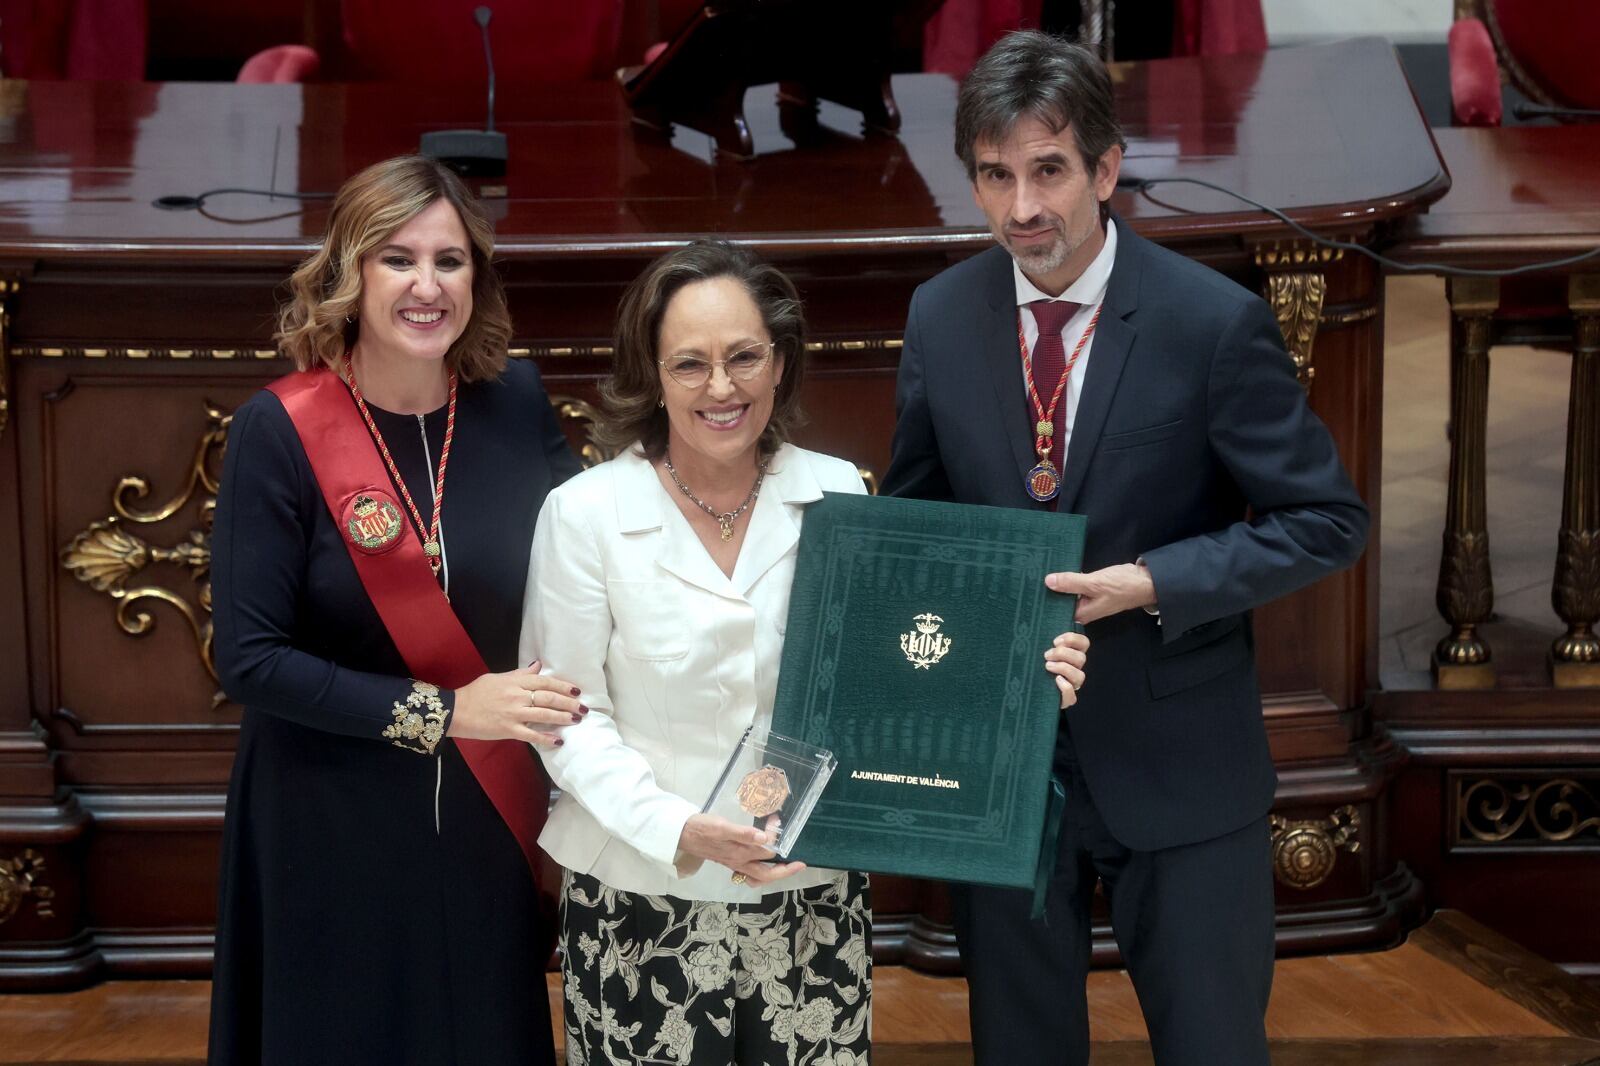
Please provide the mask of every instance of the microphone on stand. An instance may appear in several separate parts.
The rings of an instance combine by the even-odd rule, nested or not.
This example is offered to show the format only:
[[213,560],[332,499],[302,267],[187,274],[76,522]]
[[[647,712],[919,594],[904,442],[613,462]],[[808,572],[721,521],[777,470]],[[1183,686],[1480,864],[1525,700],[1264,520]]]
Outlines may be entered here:
[[478,6],[473,15],[481,31],[488,77],[487,88],[487,121],[484,129],[435,131],[424,133],[420,143],[420,154],[438,159],[463,177],[496,177],[505,175],[507,155],[506,135],[494,129],[495,76],[488,28],[492,13],[488,6]]

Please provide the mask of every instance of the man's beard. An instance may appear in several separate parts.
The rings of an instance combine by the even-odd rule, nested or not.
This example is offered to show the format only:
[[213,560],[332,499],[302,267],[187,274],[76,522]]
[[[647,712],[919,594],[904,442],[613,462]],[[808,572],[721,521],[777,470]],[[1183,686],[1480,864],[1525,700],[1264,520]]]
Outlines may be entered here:
[[1047,245],[1015,246],[1004,233],[996,234],[997,238],[1012,256],[1025,273],[1036,277],[1050,274],[1062,267],[1087,239],[1088,233],[1081,235],[1074,241],[1068,237],[1064,221],[1058,217],[1050,223],[1056,231],[1055,239]]
[[1049,245],[1017,247],[1007,245],[1008,250],[1026,273],[1036,276],[1048,275],[1063,266],[1074,250],[1060,233]]

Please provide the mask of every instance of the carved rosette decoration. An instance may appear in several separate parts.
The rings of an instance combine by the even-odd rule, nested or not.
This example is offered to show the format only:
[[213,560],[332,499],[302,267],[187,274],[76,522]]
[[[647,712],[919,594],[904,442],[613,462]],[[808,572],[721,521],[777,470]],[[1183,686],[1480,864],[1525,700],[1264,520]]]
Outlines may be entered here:
[[[193,633],[199,658],[211,678],[217,679],[212,652],[211,590],[209,578],[210,542],[223,451],[232,414],[208,402],[205,407],[207,422],[189,467],[186,482],[177,494],[156,509],[144,510],[134,505],[151,493],[147,480],[134,474],[121,478],[112,494],[113,514],[91,523],[60,550],[60,563],[80,581],[114,600],[116,624],[127,634],[138,637],[151,631],[157,621],[143,606],[164,603],[179,613]],[[198,496],[200,500],[196,523],[174,547],[155,546],[128,529],[127,525],[152,525],[171,519]],[[153,564],[174,564],[187,570],[195,588],[191,598],[157,583],[135,584]],[[224,698],[220,691],[214,695],[214,706]]]
[[1472,779],[1463,776],[1456,780],[1456,808],[1455,843],[1473,845],[1560,846],[1593,848],[1600,840],[1600,793],[1594,781],[1583,781],[1570,777],[1538,779],[1500,777]]
[[1327,280],[1322,268],[1343,258],[1344,251],[1296,240],[1276,242],[1258,247],[1254,254],[1256,265],[1266,272],[1266,297],[1275,314],[1287,349],[1295,364],[1297,377],[1303,387],[1309,389],[1314,378],[1313,350],[1327,292]]
[[1345,805],[1332,812],[1328,818],[1320,820],[1289,820],[1274,814],[1269,818],[1272,831],[1274,872],[1277,880],[1287,886],[1306,891],[1321,884],[1334,872],[1338,850],[1359,853],[1360,815],[1354,806]]
[[30,900],[39,918],[55,917],[52,907],[55,891],[41,880],[47,866],[44,859],[31,848],[11,858],[0,858],[0,926],[14,917]]

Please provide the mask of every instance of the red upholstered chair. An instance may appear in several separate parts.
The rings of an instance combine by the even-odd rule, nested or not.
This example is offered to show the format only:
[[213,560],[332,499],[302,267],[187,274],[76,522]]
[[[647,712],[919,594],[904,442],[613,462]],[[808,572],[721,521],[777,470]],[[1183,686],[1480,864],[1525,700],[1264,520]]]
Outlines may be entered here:
[[1457,20],[1449,36],[1453,112],[1459,125],[1497,126],[1501,120],[1500,84],[1508,82],[1535,103],[1554,107],[1600,109],[1600,63],[1596,62],[1596,42],[1600,40],[1600,5],[1591,0],[1457,0]]
[[[319,69],[342,79],[428,83],[479,82],[485,77],[480,32],[471,14],[483,0],[342,0],[338,5],[337,56],[310,51],[318,65],[305,70],[304,57],[290,62],[283,56],[265,58],[285,45],[252,56],[239,75],[267,70],[288,73],[298,63],[301,75],[280,80],[303,80]],[[624,0],[500,0],[489,4],[494,13],[490,31],[495,54],[497,79],[502,90],[531,84],[609,78],[616,63]]]
[[261,51],[249,58],[241,68],[236,79],[241,84],[285,83],[297,83],[311,80],[316,74],[320,66],[320,58],[315,50],[305,45],[279,45]]

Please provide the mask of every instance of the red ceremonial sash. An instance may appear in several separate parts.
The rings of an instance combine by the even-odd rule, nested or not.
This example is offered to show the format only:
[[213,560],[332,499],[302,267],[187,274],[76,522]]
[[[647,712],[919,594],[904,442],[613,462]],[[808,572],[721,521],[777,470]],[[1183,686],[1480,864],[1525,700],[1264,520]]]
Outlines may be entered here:
[[[330,370],[321,368],[287,375],[267,386],[279,397],[294,424],[332,517],[365,589],[414,679],[456,690],[489,670],[448,602],[424,555],[421,539],[395,508],[394,518],[401,530],[386,543],[374,544],[381,536],[356,540],[376,499],[383,508],[395,507],[388,470],[344,382]],[[537,838],[546,818],[549,792],[543,769],[525,742],[509,740],[487,741],[447,738],[456,744],[469,768],[520,845],[537,884],[538,868]]]

